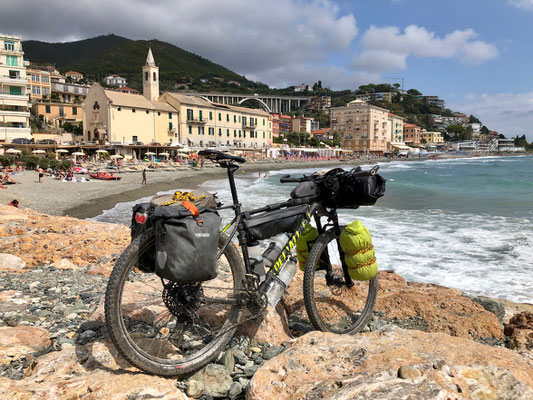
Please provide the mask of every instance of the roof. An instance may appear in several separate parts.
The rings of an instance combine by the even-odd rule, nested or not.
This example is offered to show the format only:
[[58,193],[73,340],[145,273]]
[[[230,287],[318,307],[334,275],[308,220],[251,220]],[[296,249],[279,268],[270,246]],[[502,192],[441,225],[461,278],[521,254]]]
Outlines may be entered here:
[[138,92],[138,91],[129,87],[125,86],[123,86],[116,89],[112,89],[114,90],[119,91],[127,90],[135,92],[139,93]]
[[405,123],[404,126],[404,128],[413,128],[417,127],[420,128],[419,126],[415,124]]
[[168,92],[165,92],[163,96],[163,97],[167,96],[167,95],[172,97],[176,100],[183,104],[187,104],[208,107],[213,107],[213,103],[212,103],[205,99],[200,97],[184,94]]
[[64,74],[67,75],[83,75],[82,73],[75,71],[68,71]]
[[151,47],[149,47],[149,50],[147,56],[146,62],[146,66],[155,66],[155,63],[151,49]]
[[139,94],[134,94],[124,93],[116,91],[110,90],[105,90],[105,94],[114,105],[155,110],[170,112],[177,112],[173,107],[166,103],[157,101],[151,101],[147,99],[143,96]]
[[330,129],[317,129],[319,130],[315,130],[310,133],[314,134],[324,134],[330,131],[328,130]]

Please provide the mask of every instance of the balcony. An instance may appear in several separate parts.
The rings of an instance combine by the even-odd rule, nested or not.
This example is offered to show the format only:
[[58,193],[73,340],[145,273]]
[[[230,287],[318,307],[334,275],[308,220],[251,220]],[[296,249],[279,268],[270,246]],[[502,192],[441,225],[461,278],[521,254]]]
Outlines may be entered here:
[[5,117],[24,117],[29,118],[30,116],[30,112],[28,111],[20,111],[8,110],[4,110],[0,109],[0,116]]
[[248,123],[243,123],[242,126],[243,129],[246,130],[255,130],[256,128],[256,126]]
[[197,124],[202,125],[206,124],[207,120],[205,119],[191,118],[187,117],[187,124]]
[[0,126],[0,139],[6,140],[6,142],[9,137],[9,139],[18,138],[26,138],[30,139],[31,137],[31,128],[21,127],[23,128],[13,127],[6,127]]
[[[29,99],[28,95],[15,95],[11,94],[8,92],[0,92],[0,100],[2,100],[2,103],[13,101],[21,101],[25,103],[23,104],[27,107],[29,103]],[[21,104],[13,104],[16,105],[23,105]]]
[[20,75],[15,76],[5,75],[0,75],[0,82],[15,85],[22,85],[26,86],[27,84],[27,79],[21,78]]

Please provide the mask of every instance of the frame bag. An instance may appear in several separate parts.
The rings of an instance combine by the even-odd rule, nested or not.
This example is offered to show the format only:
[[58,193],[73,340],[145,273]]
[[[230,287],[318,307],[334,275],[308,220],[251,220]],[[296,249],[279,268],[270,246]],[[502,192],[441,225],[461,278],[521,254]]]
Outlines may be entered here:
[[156,246],[155,269],[156,274],[162,278],[179,283],[189,283],[200,282],[212,279],[217,276],[216,264],[217,260],[219,233],[219,227],[221,219],[216,210],[204,207],[196,208],[192,203],[184,202],[182,206],[168,207],[157,207],[153,214],[156,232]]
[[308,205],[301,205],[273,211],[269,211],[252,217],[246,218],[246,213],[244,213],[245,217],[243,224],[247,231],[247,237],[250,242],[267,239],[277,235],[280,233],[296,231],[304,219],[304,217],[308,209]]

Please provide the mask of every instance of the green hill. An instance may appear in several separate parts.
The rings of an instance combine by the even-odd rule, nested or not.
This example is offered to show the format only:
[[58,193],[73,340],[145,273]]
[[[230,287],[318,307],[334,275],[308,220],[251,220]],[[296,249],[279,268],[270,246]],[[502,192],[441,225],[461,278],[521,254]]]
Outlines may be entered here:
[[[73,42],[61,43],[51,43],[36,41],[24,41],[23,46],[26,59],[39,64],[54,64],[59,71],[75,70],[84,73],[89,80],[101,81],[107,74],[115,73],[127,79],[128,86],[138,89],[142,89],[142,80],[141,68],[146,59],[148,48],[151,47],[156,63],[160,68],[160,82],[161,90],[173,89],[176,82],[186,82],[190,84],[192,89],[204,89],[199,79],[217,77],[222,78],[226,81],[232,80],[240,83],[243,89],[258,85],[220,65],[214,63],[200,56],[184,50],[172,44],[157,40],[132,40],[111,34]],[[212,80],[207,85],[211,88],[219,86],[231,86],[226,83]]]

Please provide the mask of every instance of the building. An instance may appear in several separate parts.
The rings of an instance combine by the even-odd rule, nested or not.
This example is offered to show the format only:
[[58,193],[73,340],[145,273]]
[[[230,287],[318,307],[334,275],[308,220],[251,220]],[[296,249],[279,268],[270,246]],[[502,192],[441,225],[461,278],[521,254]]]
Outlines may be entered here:
[[311,132],[311,137],[315,137],[320,140],[325,139],[329,139],[330,133],[330,129],[328,128],[324,128],[326,129],[318,129]]
[[306,107],[310,110],[317,111],[324,111],[328,110],[331,106],[331,96],[315,96],[310,98],[308,103]]
[[414,97],[417,98],[415,99],[421,100],[429,104],[435,105],[436,106],[440,108],[445,108],[445,101],[439,98],[439,96],[423,95],[419,95]]
[[280,114],[279,117],[279,130],[280,134],[286,134],[292,132],[292,120],[291,116]]
[[106,85],[111,86],[119,86],[117,87],[126,86],[127,82],[125,78],[119,77],[121,76],[114,74],[112,74],[104,78],[104,81]]
[[361,100],[355,100],[342,107],[335,107],[330,109],[331,132],[337,132],[342,139],[343,147],[361,153],[365,153],[382,154],[387,151],[389,134],[390,130],[388,117],[389,111],[380,107],[374,106]]
[[37,117],[41,117],[43,121],[50,126],[58,130],[63,128],[64,123],[68,122],[74,125],[79,125],[83,120],[83,110],[80,104],[70,103],[37,102],[34,102],[32,106],[33,115]]
[[390,129],[389,141],[392,143],[403,143],[404,141],[403,135],[404,123],[404,118],[396,115],[392,113],[388,113],[388,117]]
[[66,77],[71,79],[72,81],[76,82],[76,81],[84,79],[84,75],[80,72],[74,71],[67,71],[65,74]]
[[139,91],[136,90],[126,86],[125,86],[114,89],[110,89],[119,92],[130,94],[140,94]]
[[[59,80],[62,80],[57,76],[52,76],[51,79],[51,100],[69,103],[81,103],[87,94],[91,86],[82,84],[70,83],[60,83]],[[58,81],[54,82],[56,78]]]
[[35,66],[30,64],[26,69],[27,83],[27,91],[29,95],[31,101],[39,101],[45,99],[50,98],[51,94],[51,81],[50,77],[51,75],[50,71],[46,68]]
[[272,127],[272,136],[273,138],[277,138],[279,137],[280,129],[280,118],[279,114],[271,114],[270,119],[271,117]]
[[438,132],[428,131],[424,129],[420,131],[420,143],[431,145],[439,145],[444,143],[444,140],[441,132]]
[[[165,102],[152,100],[157,93],[159,86],[158,69],[153,61],[153,57],[150,50],[144,67],[143,65],[143,95],[124,93],[103,88],[100,84],[96,83],[92,85],[83,103],[83,116],[84,138],[86,142],[96,141],[103,143],[135,144],[140,142],[144,144],[155,142],[161,143],[178,142],[178,110]],[[155,72],[156,81],[152,80]]]
[[297,92],[303,92],[307,90],[308,91],[313,91],[313,90],[312,86],[302,83],[303,84],[294,86],[294,91]]
[[50,79],[52,84],[53,83],[65,83],[66,81],[66,80],[65,76],[62,75],[56,71],[57,72],[51,72]]
[[315,124],[316,129],[313,129],[313,123],[314,119],[313,118],[305,117],[295,117],[293,118],[292,119],[292,132],[303,133],[307,133],[309,134],[314,130],[318,129]]
[[392,102],[393,93],[391,92],[378,92],[376,93],[371,93],[359,94],[355,96],[357,101],[358,100],[365,101],[365,102],[374,101],[379,101]]
[[242,148],[265,148],[272,144],[272,124],[269,114],[261,110],[221,104],[210,102],[202,98],[185,94],[167,92],[160,96],[159,100],[167,103],[175,108],[179,113],[178,135],[180,143],[200,147],[213,147],[224,146]]
[[420,143],[421,136],[420,135],[421,131],[421,127],[414,124],[405,123],[403,131],[404,131],[403,137],[404,135],[404,142],[409,145],[419,145]]
[[29,124],[30,113],[29,110],[29,100],[27,92],[27,83],[26,66],[23,59],[22,38],[17,36],[0,35],[0,142],[10,142],[16,138],[22,138],[31,139],[31,130]]
[[480,123],[470,123],[466,124],[467,129],[468,128],[470,127],[472,129],[472,133],[473,137],[479,137],[481,130],[482,124]]

